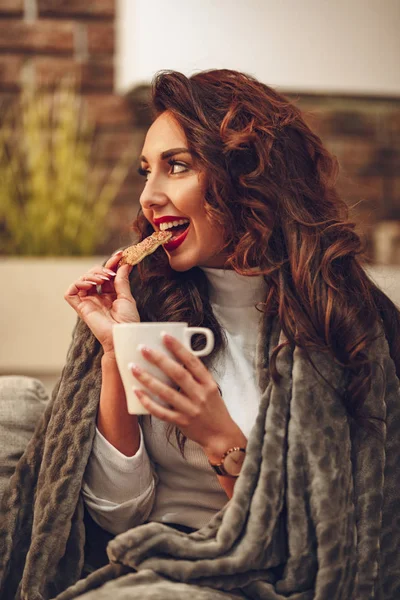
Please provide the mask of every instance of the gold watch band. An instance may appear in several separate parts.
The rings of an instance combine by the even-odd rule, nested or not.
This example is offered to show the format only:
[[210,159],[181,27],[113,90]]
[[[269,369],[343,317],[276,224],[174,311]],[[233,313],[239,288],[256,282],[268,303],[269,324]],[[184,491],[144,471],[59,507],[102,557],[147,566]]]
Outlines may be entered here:
[[241,452],[245,454],[247,449],[240,447],[232,447],[223,454],[221,458],[221,462],[217,464],[214,464],[209,461],[209,464],[218,475],[225,476],[238,477],[239,473],[235,474],[230,472],[226,470],[225,465],[225,459],[233,452],[237,451]]

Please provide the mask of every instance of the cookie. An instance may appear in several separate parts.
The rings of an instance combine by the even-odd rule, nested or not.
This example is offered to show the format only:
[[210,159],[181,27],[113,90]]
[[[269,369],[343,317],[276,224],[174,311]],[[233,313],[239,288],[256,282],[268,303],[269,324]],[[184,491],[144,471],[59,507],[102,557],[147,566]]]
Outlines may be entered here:
[[118,264],[118,267],[124,264],[135,265],[142,261],[144,257],[154,252],[159,246],[164,244],[172,238],[173,234],[169,231],[157,231],[137,244],[130,246],[124,250],[121,258]]

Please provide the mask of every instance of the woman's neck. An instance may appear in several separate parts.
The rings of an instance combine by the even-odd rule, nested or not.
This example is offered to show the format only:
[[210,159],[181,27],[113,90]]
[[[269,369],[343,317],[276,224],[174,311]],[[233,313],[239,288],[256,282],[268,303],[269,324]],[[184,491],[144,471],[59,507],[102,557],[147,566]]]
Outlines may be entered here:
[[235,271],[231,269],[216,268],[210,267],[199,267],[206,275],[209,285],[210,301],[214,304],[227,307],[246,307],[253,306],[259,302],[264,302],[266,298],[267,286],[263,275],[251,276],[240,275]]

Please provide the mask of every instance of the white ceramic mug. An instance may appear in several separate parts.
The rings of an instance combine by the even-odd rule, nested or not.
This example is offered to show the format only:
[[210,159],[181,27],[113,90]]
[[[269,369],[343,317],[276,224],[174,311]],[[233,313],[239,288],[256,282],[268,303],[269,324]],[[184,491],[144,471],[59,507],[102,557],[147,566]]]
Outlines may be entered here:
[[[127,323],[117,324],[113,326],[114,349],[118,367],[126,394],[128,413],[133,414],[149,414],[134,393],[133,389],[142,389],[153,399],[159,403],[163,403],[161,399],[151,392],[134,377],[128,365],[133,362],[168,385],[177,388],[176,384],[157,367],[144,358],[137,346],[143,344],[153,349],[160,350],[175,360],[175,356],[167,349],[162,340],[161,335],[164,331],[176,338],[196,356],[204,356],[209,354],[214,346],[214,335],[210,329],[199,327],[189,327],[187,322],[142,322],[140,323]],[[198,351],[191,349],[191,339],[194,334],[203,334],[206,338],[206,346]]]

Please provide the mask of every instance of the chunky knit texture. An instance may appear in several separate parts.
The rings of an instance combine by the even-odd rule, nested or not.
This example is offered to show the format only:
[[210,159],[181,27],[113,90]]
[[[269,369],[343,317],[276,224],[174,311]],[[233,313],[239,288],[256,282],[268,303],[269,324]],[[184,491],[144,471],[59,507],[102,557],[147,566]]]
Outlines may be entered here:
[[[93,440],[101,380],[101,348],[84,323],[78,321],[61,379],[3,497],[0,518],[0,599],[46,600],[50,598],[91,600],[132,598],[212,600],[235,598],[277,600],[395,600],[400,598],[400,388],[385,336],[379,326],[379,335],[368,353],[373,360],[373,384],[366,403],[373,414],[386,420],[381,426],[381,440],[351,425],[340,398],[308,362],[302,350],[285,347],[278,355],[277,366],[282,378],[278,385],[270,379],[268,366],[271,350],[284,338],[277,319],[265,318],[261,325],[257,345],[257,376],[262,395],[258,417],[249,439],[246,460],[232,499],[203,529],[188,535],[158,523],[145,524],[115,536],[106,549],[111,563],[79,581],[84,564],[85,529],[80,488]],[[310,353],[319,372],[337,389],[344,389],[344,372],[325,353]]]

